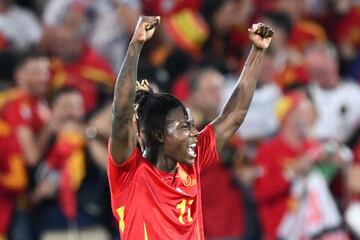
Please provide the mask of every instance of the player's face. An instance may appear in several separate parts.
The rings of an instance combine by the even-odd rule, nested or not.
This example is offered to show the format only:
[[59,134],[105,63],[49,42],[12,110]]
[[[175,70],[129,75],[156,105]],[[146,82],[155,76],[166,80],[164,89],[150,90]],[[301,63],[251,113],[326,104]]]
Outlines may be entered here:
[[166,121],[166,125],[164,139],[164,156],[175,160],[176,162],[183,163],[190,165],[194,163],[194,160],[196,156],[196,150],[197,138],[199,134],[198,130],[194,127],[194,120],[189,110],[187,110],[187,116],[185,116],[184,112],[180,107],[171,111],[168,115]]

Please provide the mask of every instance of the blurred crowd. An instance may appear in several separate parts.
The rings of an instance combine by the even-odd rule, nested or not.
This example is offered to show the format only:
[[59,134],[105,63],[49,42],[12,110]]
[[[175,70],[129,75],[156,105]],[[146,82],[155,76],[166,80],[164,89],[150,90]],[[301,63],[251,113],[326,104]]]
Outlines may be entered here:
[[145,44],[139,64],[138,79],[146,79],[160,91],[170,92],[186,103],[194,115],[196,126],[201,129],[217,116],[236,83],[249,51],[248,29],[254,22],[265,22],[276,30],[271,45],[264,57],[255,94],[246,118],[238,132],[221,153],[222,163],[208,168],[202,174],[202,192],[205,236],[209,240],[306,239],[360,239],[360,0],[354,0],[77,0],[0,0],[0,240],[55,239],[119,239],[117,225],[112,217],[106,172],[107,160],[107,142],[110,134],[111,118],[111,105],[114,83],[139,15],[160,15],[162,22],[153,39]]

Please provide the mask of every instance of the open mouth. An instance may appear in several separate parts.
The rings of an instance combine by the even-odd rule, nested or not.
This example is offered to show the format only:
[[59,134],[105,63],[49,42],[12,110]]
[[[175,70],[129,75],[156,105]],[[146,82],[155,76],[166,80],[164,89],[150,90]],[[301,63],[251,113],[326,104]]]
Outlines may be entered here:
[[192,156],[194,158],[197,156],[195,151],[196,145],[196,143],[191,143],[193,144],[189,144],[187,147],[187,151],[191,157]]

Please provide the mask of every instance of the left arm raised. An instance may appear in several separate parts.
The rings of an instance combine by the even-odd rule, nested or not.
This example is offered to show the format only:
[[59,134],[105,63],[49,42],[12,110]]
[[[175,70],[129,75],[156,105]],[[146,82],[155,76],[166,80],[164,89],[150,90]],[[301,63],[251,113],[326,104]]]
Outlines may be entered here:
[[235,88],[221,113],[212,123],[215,131],[217,150],[220,151],[225,144],[240,126],[244,120],[252,99],[256,85],[260,66],[263,56],[271,41],[274,31],[267,25],[261,23],[257,24],[253,24],[252,28],[248,30],[250,39],[253,44],[241,74],[236,84]]

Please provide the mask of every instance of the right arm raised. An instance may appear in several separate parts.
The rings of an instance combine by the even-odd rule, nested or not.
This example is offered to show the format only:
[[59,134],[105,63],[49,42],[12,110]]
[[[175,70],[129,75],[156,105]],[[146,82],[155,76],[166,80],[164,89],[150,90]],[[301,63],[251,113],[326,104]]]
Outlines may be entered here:
[[135,89],[137,77],[138,62],[141,50],[144,42],[151,38],[155,31],[155,27],[159,24],[160,17],[148,17],[144,16],[139,18],[134,34],[130,43],[122,66],[117,78],[114,92],[111,137],[110,151],[111,155],[116,162],[116,163],[120,164],[130,157],[131,154],[136,146],[136,142],[137,140],[133,120],[134,111]]

